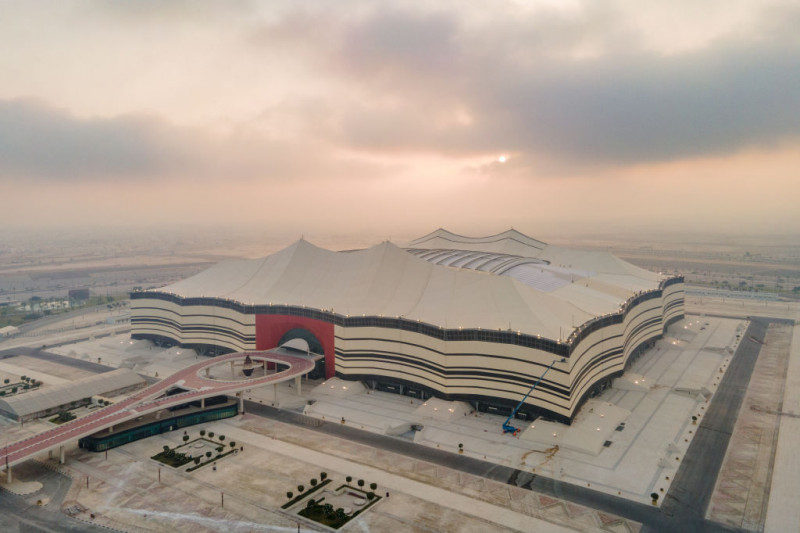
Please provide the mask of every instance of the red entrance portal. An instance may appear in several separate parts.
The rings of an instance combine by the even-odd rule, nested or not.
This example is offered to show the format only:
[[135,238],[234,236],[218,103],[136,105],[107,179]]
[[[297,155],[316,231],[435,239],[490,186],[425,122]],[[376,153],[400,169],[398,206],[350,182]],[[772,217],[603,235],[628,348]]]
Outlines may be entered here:
[[326,379],[335,376],[334,324],[309,318],[286,315],[256,315],[256,350],[266,350],[275,348],[285,333],[296,328],[308,330],[318,339],[323,348],[325,359],[325,373]]

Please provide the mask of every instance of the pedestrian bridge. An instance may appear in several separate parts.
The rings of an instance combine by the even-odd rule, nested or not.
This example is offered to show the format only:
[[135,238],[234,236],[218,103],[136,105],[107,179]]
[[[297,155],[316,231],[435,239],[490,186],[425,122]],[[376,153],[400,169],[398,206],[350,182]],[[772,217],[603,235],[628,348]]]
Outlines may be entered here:
[[[84,416],[16,442],[10,443],[0,449],[0,467],[5,468],[8,482],[12,481],[11,467],[41,453],[59,449],[60,459],[64,463],[64,446],[68,443],[143,415],[196,400],[201,400],[220,395],[236,395],[239,399],[239,413],[243,412],[243,392],[248,389],[295,379],[300,393],[300,378],[314,369],[316,356],[290,355],[279,349],[267,351],[238,352],[209,359],[181,370],[162,380],[133,394],[124,400],[92,412]],[[263,373],[255,370],[249,378],[236,378],[234,371],[235,367],[244,365],[248,355],[253,367],[263,367]],[[231,379],[210,376],[210,368],[230,363]],[[289,367],[285,370],[267,375],[267,362]],[[185,391],[167,396],[167,393],[176,389]]]

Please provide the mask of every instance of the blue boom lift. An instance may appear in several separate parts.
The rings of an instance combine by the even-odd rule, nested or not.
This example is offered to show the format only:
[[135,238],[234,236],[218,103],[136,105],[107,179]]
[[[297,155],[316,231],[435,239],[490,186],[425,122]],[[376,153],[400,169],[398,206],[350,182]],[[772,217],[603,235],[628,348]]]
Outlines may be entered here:
[[550,369],[558,362],[563,363],[567,361],[564,357],[559,360],[553,360],[553,361],[542,374],[533,385],[528,392],[510,414],[503,424],[503,433],[515,433],[519,429],[510,424],[511,421],[527,399],[538,385]]

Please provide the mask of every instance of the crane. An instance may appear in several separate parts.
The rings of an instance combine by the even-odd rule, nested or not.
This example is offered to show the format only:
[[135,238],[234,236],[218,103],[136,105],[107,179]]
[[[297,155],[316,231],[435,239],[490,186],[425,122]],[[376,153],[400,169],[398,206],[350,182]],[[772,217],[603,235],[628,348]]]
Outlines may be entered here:
[[519,429],[510,424],[511,421],[527,399],[542,380],[549,370],[558,362],[562,363],[566,362],[566,358],[555,360],[549,365],[514,409],[502,425],[503,429],[503,433],[514,433]]

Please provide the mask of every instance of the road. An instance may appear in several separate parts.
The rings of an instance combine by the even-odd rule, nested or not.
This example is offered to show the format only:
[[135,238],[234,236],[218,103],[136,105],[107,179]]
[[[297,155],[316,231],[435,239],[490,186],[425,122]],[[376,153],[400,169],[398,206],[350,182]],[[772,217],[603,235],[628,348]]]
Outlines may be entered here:
[[22,355],[52,362],[95,373],[103,373],[115,370],[114,368],[89,361],[83,360],[48,352],[40,348],[21,347],[0,350],[0,360]]
[[102,304],[96,306],[81,308],[51,315],[24,323],[18,326],[19,332],[18,336],[23,336],[27,333],[43,328],[49,325],[65,321],[77,317],[93,313],[107,310],[106,304]]
[[[53,471],[34,461],[29,461],[18,467],[19,474],[26,479],[34,479],[42,484],[43,488],[34,495],[27,497],[14,495],[5,491],[0,491],[0,530],[4,533],[33,533],[45,532],[52,533],[71,532],[108,533],[108,529],[78,521],[61,512],[61,505],[72,483],[70,478],[60,473]],[[46,496],[49,500],[48,504],[40,507],[35,501]]]
[[751,317],[751,322],[712,400],[661,507],[642,504],[597,491],[511,468],[417,444],[407,440],[367,432],[344,425],[327,422],[309,424],[308,419],[297,414],[252,402],[245,402],[248,412],[386,450],[570,501],[632,520],[643,524],[642,533],[704,532],[709,533],[738,532],[746,531],[704,519],[705,512],[711,497],[743,399],[768,327],[771,322],[785,322],[781,319]]

